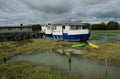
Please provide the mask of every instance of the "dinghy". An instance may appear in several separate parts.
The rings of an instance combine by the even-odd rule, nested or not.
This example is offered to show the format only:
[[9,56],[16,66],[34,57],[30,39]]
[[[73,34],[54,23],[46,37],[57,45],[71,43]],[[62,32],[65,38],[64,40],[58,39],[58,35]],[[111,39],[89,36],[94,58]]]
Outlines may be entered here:
[[77,45],[72,45],[71,48],[77,48],[86,46],[86,44],[75,44]]
[[90,44],[88,45],[94,48],[97,48],[98,50],[99,46],[91,43],[87,43]]

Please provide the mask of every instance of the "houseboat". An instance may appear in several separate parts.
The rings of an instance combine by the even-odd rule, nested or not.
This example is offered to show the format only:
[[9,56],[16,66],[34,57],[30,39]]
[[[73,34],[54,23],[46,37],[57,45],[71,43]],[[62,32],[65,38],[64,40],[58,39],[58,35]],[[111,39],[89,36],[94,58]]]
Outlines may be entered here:
[[47,38],[51,38],[60,40],[75,41],[80,41],[89,39],[90,35],[90,33],[89,29],[84,29],[83,27],[83,23],[79,22],[62,22],[58,23],[50,23],[46,25],[43,26],[43,30],[45,34],[46,39]]

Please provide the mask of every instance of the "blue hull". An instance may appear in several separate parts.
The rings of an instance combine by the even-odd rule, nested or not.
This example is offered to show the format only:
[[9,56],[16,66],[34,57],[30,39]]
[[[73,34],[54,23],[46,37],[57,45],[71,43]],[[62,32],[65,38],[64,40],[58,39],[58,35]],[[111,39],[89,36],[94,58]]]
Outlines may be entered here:
[[45,35],[46,38],[50,38],[60,40],[75,41],[78,41],[85,40],[89,39],[90,35],[90,33],[88,34],[81,34],[73,35],[69,35],[66,33],[64,33],[62,37],[62,35],[58,35],[46,34]]
[[85,40],[89,39],[90,35],[91,34],[84,34],[72,35],[64,34],[64,39],[70,41],[78,41]]

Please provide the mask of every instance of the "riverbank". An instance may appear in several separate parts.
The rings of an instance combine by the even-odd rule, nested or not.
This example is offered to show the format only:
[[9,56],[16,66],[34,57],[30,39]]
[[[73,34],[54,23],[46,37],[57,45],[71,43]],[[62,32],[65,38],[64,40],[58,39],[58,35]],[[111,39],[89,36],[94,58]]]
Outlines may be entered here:
[[54,69],[55,68],[45,67],[38,67],[34,65],[26,63],[26,62],[19,61],[15,61],[17,62],[7,63],[0,65],[0,79],[82,79],[78,76],[74,75],[66,75],[61,72]]
[[0,60],[2,63],[3,58],[6,58],[6,60],[14,56],[19,55],[32,53],[36,51],[49,50],[53,49],[53,50],[62,48],[64,45],[64,47],[68,47],[72,45],[73,44],[78,44],[78,42],[72,42],[64,41],[60,41],[52,39],[28,39],[30,40],[16,41],[2,42],[0,42]]
[[84,58],[95,59],[99,60],[100,61],[106,61],[106,57],[108,61],[111,62],[120,62],[120,41],[113,41],[108,43],[103,43],[99,45],[101,47],[98,49],[96,49],[88,47],[88,51],[87,49],[88,52],[83,55]]
[[8,63],[6,63],[7,60],[12,57],[18,55],[33,53],[33,52],[38,51],[54,49],[61,48],[59,47],[63,45],[65,46],[70,44],[72,43],[67,42],[54,40],[48,39],[29,39],[31,40],[16,41],[18,42],[13,41],[5,42],[0,42],[0,79],[81,79],[81,77],[76,75],[70,75],[64,74],[61,72],[55,69],[48,67],[41,67],[43,66],[38,67],[32,64],[30,64],[26,62],[19,61]]
[[[0,42],[0,63],[3,62],[3,58],[7,59],[6,60],[12,57],[17,55],[28,54],[32,53],[36,51],[51,50],[51,49],[53,50],[65,48],[64,49],[70,48],[71,45],[76,44],[80,44],[80,42],[75,42],[61,41],[50,39],[31,39],[29,40],[19,41],[15,42],[11,41],[7,42]],[[120,41],[113,41],[109,43],[101,43],[99,46],[101,47],[98,49],[93,48],[88,45],[84,46],[86,47],[78,48],[79,50],[83,49],[81,50],[85,50],[88,52],[83,55],[84,59],[85,58],[95,59],[103,61],[105,61],[106,57],[108,57],[108,61],[115,62],[120,62],[120,52],[119,54],[120,48],[119,50],[120,46]]]
[[[71,75],[65,74],[55,69],[48,67],[38,67],[34,65],[24,62],[19,61],[8,63],[4,63],[7,62],[3,59],[5,58],[6,60],[14,56],[19,55],[27,54],[32,53],[36,51],[49,50],[54,49],[52,50],[61,49],[64,47],[65,49],[70,48],[71,45],[76,44],[80,44],[80,42],[75,42],[61,41],[50,39],[31,39],[29,40],[18,41],[0,42],[0,74],[0,78],[3,79],[11,79],[9,78],[18,79],[34,79],[38,78],[45,79],[78,79],[100,79],[100,77],[96,77],[82,78],[79,76],[75,75]],[[108,57],[108,61],[115,62],[120,62],[120,53],[119,55],[120,47],[120,41],[114,41],[110,43],[104,43],[99,45],[100,47],[100,49],[95,49],[88,46],[88,45],[84,47],[77,49],[87,50],[87,54],[86,52],[83,56],[84,58],[95,59],[102,61],[105,61],[106,57]],[[46,75],[47,73],[47,77]],[[51,73],[52,72],[54,73]]]
[[[87,47],[87,51],[89,51],[87,53],[83,55],[83,57],[91,59],[96,59],[101,61],[105,61],[107,57],[107,60],[110,62],[120,62],[120,52],[119,54],[120,48],[119,50],[120,46],[120,37],[119,39],[120,30],[92,30],[92,32],[91,30],[92,34],[90,38],[93,40],[95,40],[99,41],[101,39],[105,39],[106,41],[105,43],[105,41],[98,44],[99,47],[100,45],[100,49],[96,49],[98,50],[91,48]],[[105,34],[105,36],[99,35],[101,34]],[[114,38],[109,38],[112,37]]]

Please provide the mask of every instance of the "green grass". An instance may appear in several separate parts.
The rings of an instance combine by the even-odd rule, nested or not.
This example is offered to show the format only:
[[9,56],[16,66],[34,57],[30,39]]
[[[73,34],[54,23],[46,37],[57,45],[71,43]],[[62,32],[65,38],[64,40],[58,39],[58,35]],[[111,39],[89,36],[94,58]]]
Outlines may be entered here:
[[90,39],[97,40],[99,40],[104,37],[98,36],[91,36]]
[[38,67],[34,65],[26,63],[27,62],[17,61],[15,62],[9,63],[0,65],[0,79],[82,79],[78,76],[74,75],[66,75],[59,71],[49,67]]
[[98,77],[85,78],[79,77],[81,76],[75,75],[65,74],[61,72],[60,71],[50,67],[41,67],[43,66],[38,67],[34,65],[26,63],[27,62],[19,61],[15,61],[17,62],[7,63],[0,65],[0,79],[101,79]]
[[91,32],[98,33],[102,33],[115,34],[120,34],[120,30],[92,30]]
[[8,59],[11,57],[18,55],[26,54],[33,53],[36,51],[49,50],[54,49],[52,50],[57,49],[61,49],[63,46],[67,48],[68,47],[69,47],[73,44],[78,44],[78,42],[73,42],[61,41],[50,39],[29,39],[31,40],[26,40],[14,42],[13,41],[5,42],[0,42],[0,61],[2,62],[4,56],[7,60]]
[[[80,42],[75,42],[61,41],[50,39],[30,39],[32,40],[27,40],[16,42],[0,42],[0,63],[3,62],[3,57],[6,57],[4,58],[9,59],[11,57],[18,55],[33,53],[36,51],[46,50],[57,49],[62,49],[64,47],[65,49],[70,48],[71,45],[76,44],[80,44]],[[108,58],[109,61],[120,61],[120,52],[119,54],[120,48],[119,50],[120,46],[120,42],[119,41],[115,41],[115,42],[108,43],[104,43],[99,45],[100,47],[100,49],[96,49],[92,48],[89,46],[88,45],[84,47],[80,48],[77,49],[87,50],[88,51],[83,57],[92,59],[96,59],[104,61],[106,57],[106,56],[111,55]]]

